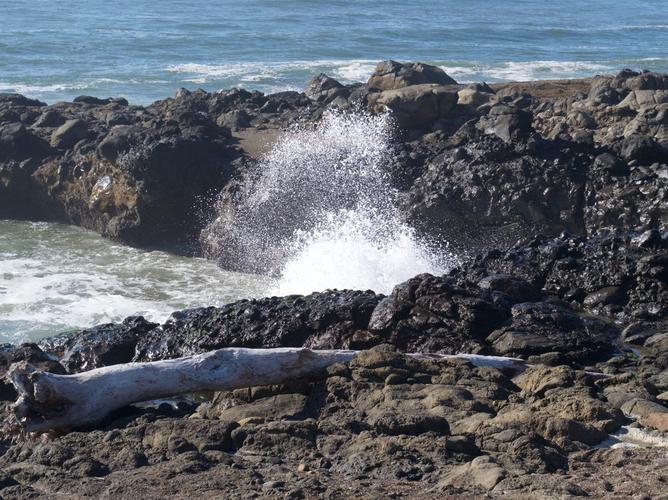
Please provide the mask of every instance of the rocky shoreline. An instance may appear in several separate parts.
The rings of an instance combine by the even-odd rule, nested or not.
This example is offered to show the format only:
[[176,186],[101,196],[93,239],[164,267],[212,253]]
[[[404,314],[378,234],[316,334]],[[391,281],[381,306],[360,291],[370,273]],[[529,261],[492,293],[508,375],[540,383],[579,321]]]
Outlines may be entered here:
[[[141,496],[264,497],[479,497],[546,498],[578,496],[651,498],[665,495],[668,431],[668,75],[628,72],[583,80],[464,86],[430,65],[383,62],[366,84],[344,86],[321,74],[301,93],[262,94],[237,89],[213,94],[180,90],[175,97],[144,107],[86,97],[50,106],[19,96],[0,95],[0,217],[54,219],[74,223],[132,245],[188,245],[191,252],[201,252],[200,241],[225,234],[225,223],[211,226],[201,213],[231,203],[248,166],[288,124],[317,122],[327,109],[391,110],[398,127],[397,152],[390,167],[403,217],[428,238],[447,242],[469,257],[445,276],[419,275],[397,286],[388,297],[369,291],[328,291],[305,296],[275,297],[177,312],[162,326],[139,317],[21,346],[3,346],[0,351],[0,379],[15,361],[58,373],[74,373],[119,363],[168,359],[226,347],[299,347],[362,350],[353,363],[336,365],[314,380],[136,405],[116,413],[96,427],[60,435],[22,436],[7,425],[0,433],[0,498]],[[520,376],[492,368],[477,368],[463,360],[415,360],[402,352],[468,353],[520,357],[532,365]],[[0,412],[9,422],[16,393],[9,382],[0,380]],[[612,446],[635,441],[638,447]]]
[[383,62],[367,83],[345,86],[322,74],[314,78],[303,93],[287,92],[269,95],[238,89],[213,93],[180,89],[175,96],[145,107],[130,105],[123,99],[104,99],[82,96],[72,102],[49,105],[17,95],[0,95],[0,218],[32,218],[73,223],[128,244],[142,246],[188,244],[192,252],[201,252],[200,240],[215,205],[233,204],[233,195],[249,165],[268,148],[285,127],[298,123],[316,123],[328,109],[367,109],[376,113],[390,108],[399,131],[394,162],[390,167],[395,187],[400,191],[402,215],[429,235],[469,249],[480,234],[496,233],[513,243],[522,235],[571,233],[592,234],[604,226],[631,232],[666,227],[665,185],[667,85],[665,75],[625,71],[614,77],[596,77],[584,80],[485,85],[459,85],[435,67]]

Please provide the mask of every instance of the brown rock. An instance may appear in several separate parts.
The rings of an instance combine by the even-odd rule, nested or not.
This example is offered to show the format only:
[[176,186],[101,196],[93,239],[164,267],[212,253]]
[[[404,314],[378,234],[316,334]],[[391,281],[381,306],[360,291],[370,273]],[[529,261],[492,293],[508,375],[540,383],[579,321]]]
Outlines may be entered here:
[[645,426],[664,432],[668,432],[668,412],[658,412],[656,413],[650,413],[646,415],[640,419],[640,423]]
[[456,467],[453,470],[446,474],[439,484],[441,486],[456,486],[460,487],[471,486],[477,486],[487,491],[491,490],[506,476],[506,472],[502,467],[495,463],[491,457],[487,456],[482,456],[476,458],[470,462]]
[[559,387],[566,387],[572,385],[575,375],[572,369],[566,366],[550,367],[539,365],[528,368],[524,373],[513,379],[513,382],[525,391],[535,394],[540,395],[544,394],[547,390]]
[[222,411],[219,415],[219,419],[223,421],[235,421],[240,423],[245,420],[247,423],[249,418],[274,419],[280,419],[288,417],[295,417],[304,411],[306,403],[306,396],[299,394],[280,394],[278,395],[259,399],[249,403],[231,407]]
[[440,118],[448,115],[457,103],[457,93],[447,87],[431,84],[421,84],[370,94],[368,98],[371,110],[375,112],[381,112],[387,109],[392,112],[392,116],[402,129],[410,130],[415,128],[420,129],[426,129],[430,127]]
[[422,63],[410,63],[404,64],[390,60],[379,63],[368,81],[369,88],[383,90],[397,89],[413,85],[428,84],[450,85],[458,83],[438,67]]

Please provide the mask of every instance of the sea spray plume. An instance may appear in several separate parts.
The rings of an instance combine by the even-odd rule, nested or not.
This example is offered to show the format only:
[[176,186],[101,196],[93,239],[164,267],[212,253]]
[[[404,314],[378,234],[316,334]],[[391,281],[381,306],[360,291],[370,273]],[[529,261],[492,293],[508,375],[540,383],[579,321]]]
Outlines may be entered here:
[[205,231],[206,244],[225,267],[275,274],[281,277],[276,293],[302,293],[329,288],[370,288],[380,292],[388,291],[393,284],[420,272],[440,272],[446,267],[448,259],[436,259],[426,246],[416,240],[413,230],[401,222],[396,206],[397,191],[392,188],[387,168],[392,154],[392,123],[389,115],[373,116],[363,111],[327,113],[317,125],[297,126],[287,131],[266,156],[250,169],[245,179],[226,188],[221,196],[217,217]]
[[442,255],[440,259],[422,242],[418,241],[412,228],[401,222],[395,217],[378,219],[375,213],[361,213],[352,209],[329,214],[324,222],[295,242],[293,256],[284,264],[279,282],[272,292],[277,295],[288,295],[294,293],[306,293],[330,288],[347,289],[371,289],[379,293],[388,293],[398,283],[423,272],[438,274],[449,268],[455,257]]
[[[386,192],[387,180],[382,167],[391,152],[391,127],[387,116],[371,116],[365,113],[344,114],[330,112],[317,124],[296,125],[285,132],[263,159],[248,169],[244,179],[227,186],[221,194],[216,217],[205,232],[207,249],[226,267],[268,273],[278,273],[289,252],[293,250],[295,237],[312,229],[332,210],[349,209],[374,205],[367,198],[379,198],[378,193]],[[392,200],[382,200],[382,205],[392,205]],[[376,203],[374,210],[383,208]]]

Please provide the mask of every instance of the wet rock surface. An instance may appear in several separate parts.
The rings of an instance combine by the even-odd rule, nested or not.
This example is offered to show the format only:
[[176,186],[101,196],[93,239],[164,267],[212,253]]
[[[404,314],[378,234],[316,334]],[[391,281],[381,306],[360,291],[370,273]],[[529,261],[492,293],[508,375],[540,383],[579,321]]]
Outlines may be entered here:
[[[0,95],[0,217],[58,217],[132,244],[173,243],[196,237],[203,226],[193,200],[209,203],[221,189],[233,192],[242,181],[246,166],[286,125],[317,122],[327,109],[391,108],[400,127],[390,173],[401,198],[403,216],[428,238],[447,241],[467,258],[444,276],[419,275],[400,284],[386,297],[370,291],[328,291],[305,296],[275,297],[176,312],[161,326],[136,317],[20,346],[0,346],[0,483],[1,498],[177,497],[287,498],[396,497],[622,498],[665,495],[668,435],[668,178],[665,75],[624,71],[617,76],[565,82],[458,85],[435,67],[391,62],[382,63],[367,84],[345,86],[325,75],[317,75],[304,90],[267,96],[239,89],[212,94],[180,88],[175,97],[146,107],[132,106],[123,100],[86,97],[49,106],[17,95]],[[94,427],[57,435],[17,435],[11,418],[16,392],[5,376],[13,363],[26,362],[61,375],[125,362],[169,359],[225,347],[278,347],[282,346],[361,350],[352,363],[332,365],[321,376],[284,385],[196,395],[132,405],[116,412]],[[415,359],[408,352],[463,353],[519,357],[527,363],[523,373],[473,365],[465,360]]]

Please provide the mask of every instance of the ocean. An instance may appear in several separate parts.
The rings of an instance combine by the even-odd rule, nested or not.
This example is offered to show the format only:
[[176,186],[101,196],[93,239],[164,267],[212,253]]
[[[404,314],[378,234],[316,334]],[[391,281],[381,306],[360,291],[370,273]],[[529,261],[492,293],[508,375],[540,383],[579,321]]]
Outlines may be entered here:
[[315,74],[322,71],[344,82],[365,81],[380,59],[430,62],[441,66],[460,82],[567,78],[614,72],[622,68],[668,70],[668,5],[665,0],[635,0],[630,2],[563,0],[430,0],[361,2],[349,0],[287,0],[283,1],[259,0],[113,0],[1,0],[0,5],[0,92],[17,92],[52,103],[82,95],[127,97],[133,103],[144,104],[172,95],[177,87],[216,89],[240,86],[268,92],[299,89]]
[[[0,0],[0,92],[16,92],[51,103],[82,95],[126,97],[131,103],[144,104],[173,95],[178,87],[214,90],[239,86],[269,92],[302,89],[311,77],[322,71],[345,83],[366,80],[379,60],[422,61],[438,65],[460,82],[570,78],[615,72],[625,67],[668,71],[668,5],[665,0],[641,0],[630,2],[559,0],[548,2],[533,0],[431,0],[360,2],[353,1],[183,0],[67,0]],[[457,258],[438,259],[414,240],[411,231],[394,220],[389,206],[378,217],[390,222],[380,243],[369,240],[369,227],[379,227],[378,220],[356,214],[324,213],[316,231],[305,235],[282,269],[283,280],[224,271],[210,261],[177,256],[158,250],[137,250],[112,243],[91,232],[59,224],[0,220],[0,342],[19,342],[140,314],[158,322],[166,319],[171,311],[181,308],[222,304],[239,298],[348,287],[388,292],[393,284],[426,270],[436,273],[446,270]],[[294,174],[295,166],[317,165],[308,181],[334,177],[342,151],[359,151],[347,162],[380,173],[384,156],[392,153],[389,143],[365,144],[369,137],[385,137],[383,124],[362,120],[357,122],[333,121],[316,133],[286,137],[262,166],[280,180]],[[381,188],[379,196],[389,200],[388,193]],[[351,170],[350,184],[359,181]]]
[[0,345],[5,342],[16,343],[40,338],[73,329],[121,320],[130,315],[142,315],[151,320],[162,322],[175,310],[199,306],[219,305],[246,297],[263,295],[274,282],[266,277],[229,272],[219,268],[211,261],[174,255],[160,250],[138,250],[109,241],[90,231],[58,223],[0,220]]

